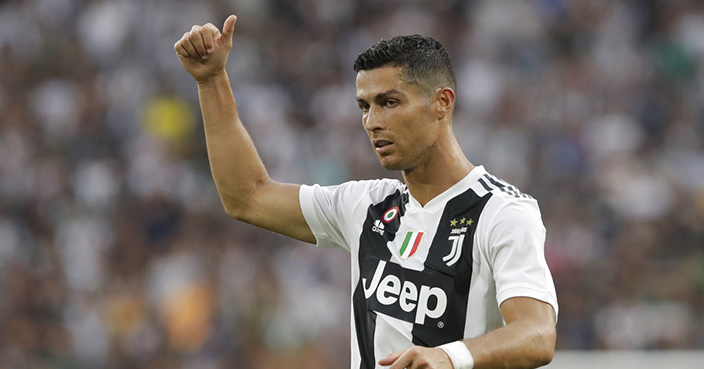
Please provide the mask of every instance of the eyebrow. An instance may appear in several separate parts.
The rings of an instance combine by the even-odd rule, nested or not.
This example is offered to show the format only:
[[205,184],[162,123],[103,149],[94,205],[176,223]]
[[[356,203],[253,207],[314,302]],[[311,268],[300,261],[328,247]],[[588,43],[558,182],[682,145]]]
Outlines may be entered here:
[[[383,99],[387,97],[389,95],[398,94],[402,94],[401,92],[395,89],[391,89],[384,92],[382,92],[378,94],[374,97],[374,101],[378,101]],[[355,98],[357,102],[364,102],[366,103],[367,101],[359,97]]]

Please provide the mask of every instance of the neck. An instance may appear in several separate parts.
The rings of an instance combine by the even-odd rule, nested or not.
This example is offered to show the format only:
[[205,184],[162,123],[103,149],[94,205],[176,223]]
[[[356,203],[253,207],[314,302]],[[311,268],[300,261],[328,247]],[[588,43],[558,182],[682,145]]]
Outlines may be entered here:
[[411,195],[424,207],[428,202],[454,185],[464,178],[475,166],[467,159],[453,135],[448,145],[439,145],[435,153],[428,155],[430,159],[425,163],[412,169],[403,171],[403,177]]

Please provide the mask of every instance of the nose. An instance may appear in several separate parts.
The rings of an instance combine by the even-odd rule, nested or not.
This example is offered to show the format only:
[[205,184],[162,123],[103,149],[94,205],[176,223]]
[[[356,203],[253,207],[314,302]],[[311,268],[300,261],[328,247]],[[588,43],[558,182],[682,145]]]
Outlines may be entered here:
[[373,131],[382,129],[385,127],[384,122],[380,113],[377,107],[371,106],[363,117],[363,123],[365,130],[369,131]]

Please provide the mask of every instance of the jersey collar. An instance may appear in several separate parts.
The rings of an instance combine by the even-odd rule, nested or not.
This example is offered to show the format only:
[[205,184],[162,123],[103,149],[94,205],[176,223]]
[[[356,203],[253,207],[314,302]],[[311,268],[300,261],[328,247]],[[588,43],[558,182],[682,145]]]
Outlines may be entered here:
[[465,177],[443,192],[429,201],[425,206],[421,206],[419,202],[414,198],[406,188],[409,196],[409,202],[407,207],[411,209],[422,209],[431,210],[437,207],[444,208],[446,202],[464,192],[481,178],[487,172],[482,164],[474,167]]

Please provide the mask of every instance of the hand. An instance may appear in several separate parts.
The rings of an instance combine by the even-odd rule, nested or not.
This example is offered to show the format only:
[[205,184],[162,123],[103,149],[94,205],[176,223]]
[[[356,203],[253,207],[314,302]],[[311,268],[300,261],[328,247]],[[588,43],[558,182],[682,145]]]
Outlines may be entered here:
[[445,351],[439,348],[430,348],[415,346],[407,350],[390,354],[386,358],[379,360],[379,364],[383,366],[387,366],[391,365],[390,369],[453,369],[453,364]]
[[232,38],[234,31],[237,18],[235,15],[230,15],[226,20],[224,24],[222,34],[213,24],[209,23],[203,26],[194,25],[190,31],[185,33],[182,38],[175,43],[174,48],[183,66],[195,80],[199,83],[207,82],[212,77],[224,71],[228,56],[232,46]]

